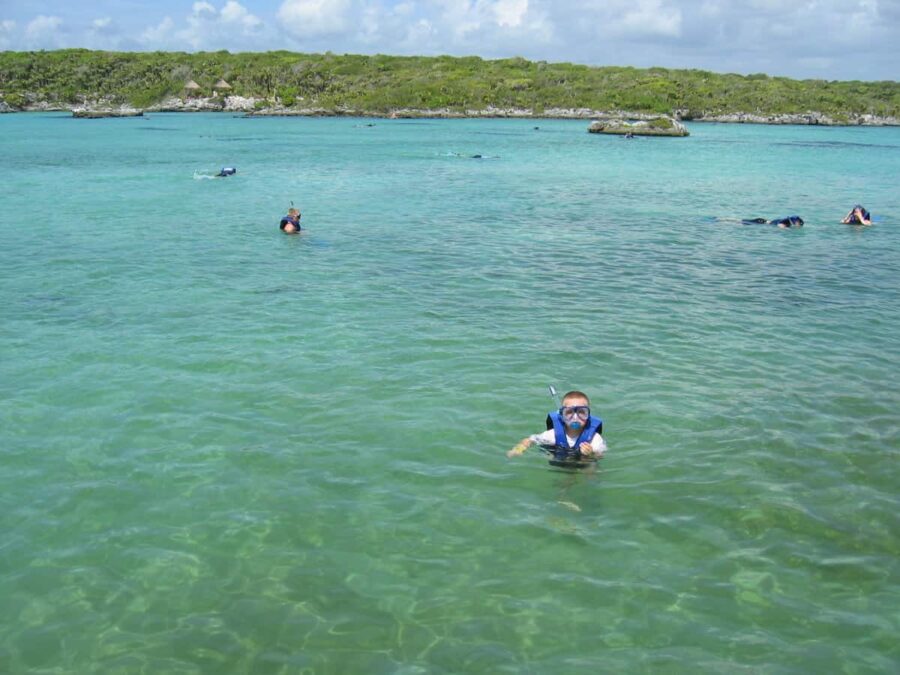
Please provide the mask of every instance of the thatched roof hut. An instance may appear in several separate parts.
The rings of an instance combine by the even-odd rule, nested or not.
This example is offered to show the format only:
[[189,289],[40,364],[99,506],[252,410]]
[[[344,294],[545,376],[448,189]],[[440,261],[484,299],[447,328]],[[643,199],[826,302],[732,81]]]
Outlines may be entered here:
[[189,96],[196,95],[202,87],[193,80],[189,80],[184,86],[185,93]]
[[224,91],[232,89],[231,85],[223,79],[219,79],[215,84],[213,88],[217,91]]

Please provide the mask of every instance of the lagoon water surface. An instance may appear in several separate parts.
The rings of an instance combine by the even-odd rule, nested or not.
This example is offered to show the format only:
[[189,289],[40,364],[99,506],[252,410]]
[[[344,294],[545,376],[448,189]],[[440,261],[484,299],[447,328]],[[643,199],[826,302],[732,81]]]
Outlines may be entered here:
[[[588,135],[586,121],[286,119],[164,114],[129,119],[75,120],[64,114],[0,115],[0,401],[0,671],[12,673],[550,673],[645,672],[889,673],[898,671],[900,372],[900,129],[691,125],[688,139],[631,139]],[[604,422],[609,452],[594,476],[558,472],[534,451],[511,462],[504,450],[544,426],[549,386],[586,391]],[[735,224],[733,219],[796,214],[807,222],[799,231]],[[856,201],[882,217],[868,229],[837,224]],[[308,232],[287,238],[276,224],[293,200]],[[226,164],[239,169],[233,178],[208,178]]]

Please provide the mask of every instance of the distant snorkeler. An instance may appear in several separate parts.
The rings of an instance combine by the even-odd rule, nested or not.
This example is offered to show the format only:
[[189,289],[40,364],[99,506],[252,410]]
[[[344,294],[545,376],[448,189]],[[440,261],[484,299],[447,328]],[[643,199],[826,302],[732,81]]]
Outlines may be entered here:
[[302,229],[300,225],[301,214],[298,209],[292,207],[288,211],[287,215],[283,217],[280,222],[280,229],[286,234],[298,234]]
[[446,153],[445,156],[454,157],[464,158],[469,159],[498,159],[500,156],[488,155],[484,155],[479,153],[473,154],[465,154],[451,151]]
[[853,208],[841,221],[844,224],[848,224],[871,225],[872,219],[870,212],[861,205],[857,204]]
[[777,219],[769,220],[762,218],[742,219],[741,224],[766,224],[775,225],[780,228],[804,227],[804,220],[795,214]]
[[216,177],[225,177],[235,175],[237,171],[237,169],[233,167],[223,167],[217,175],[216,173]]

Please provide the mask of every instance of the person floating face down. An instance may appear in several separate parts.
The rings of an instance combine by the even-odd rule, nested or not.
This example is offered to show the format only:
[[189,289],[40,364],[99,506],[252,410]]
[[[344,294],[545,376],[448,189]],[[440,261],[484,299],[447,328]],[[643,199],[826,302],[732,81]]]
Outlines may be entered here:
[[602,420],[591,415],[589,398],[581,391],[570,391],[563,397],[561,409],[548,414],[548,429],[541,433],[532,435],[523,439],[506,453],[509,458],[520,455],[533,444],[554,448],[553,457],[563,456],[578,459],[600,459],[606,451],[607,447],[602,435]]
[[217,175],[216,173],[216,177],[225,177],[235,175],[237,171],[235,167],[223,167]]
[[781,228],[803,227],[804,223],[803,219],[796,215],[789,216],[772,220],[769,223]]
[[280,229],[286,234],[297,234],[300,232],[301,228],[300,224],[301,214],[297,208],[290,208],[286,216],[283,217],[280,222]]
[[800,216],[793,215],[771,220],[763,218],[741,219],[742,224],[766,224],[775,225],[780,228],[803,227],[804,223],[803,219]]
[[871,214],[861,205],[857,204],[853,208],[842,220],[841,222],[845,224],[852,224],[871,225]]

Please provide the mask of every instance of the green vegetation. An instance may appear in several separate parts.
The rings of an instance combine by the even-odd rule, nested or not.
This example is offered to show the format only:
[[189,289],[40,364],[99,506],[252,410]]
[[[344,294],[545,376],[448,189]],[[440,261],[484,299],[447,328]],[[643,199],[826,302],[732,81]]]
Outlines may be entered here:
[[667,118],[658,118],[649,121],[648,126],[654,129],[665,130],[669,130],[675,127],[671,119]]
[[63,105],[102,98],[143,108],[170,96],[183,96],[185,83],[191,78],[202,87],[197,95],[210,96],[214,82],[223,77],[233,86],[230,93],[296,107],[346,108],[375,113],[387,113],[396,109],[447,109],[458,112],[489,107],[530,109],[539,114],[550,108],[581,108],[656,113],[682,112],[684,117],[742,112],[763,115],[814,111],[845,119],[853,115],[900,116],[900,83],[889,81],[878,82],[806,80],[801,81],[758,74],[744,76],[695,70],[641,69],[626,67],[591,67],[567,63],[532,62],[521,58],[486,60],[476,57],[405,57],[291,53],[284,51],[261,53],[106,52],[74,49],[44,52],[0,52],[0,92],[7,103],[17,108],[27,100]]

